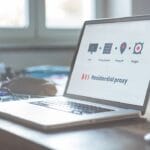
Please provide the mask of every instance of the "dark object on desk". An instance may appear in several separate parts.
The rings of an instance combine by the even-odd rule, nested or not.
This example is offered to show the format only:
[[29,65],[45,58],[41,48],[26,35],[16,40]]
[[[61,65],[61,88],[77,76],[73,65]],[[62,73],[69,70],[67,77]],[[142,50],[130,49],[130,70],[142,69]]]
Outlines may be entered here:
[[54,96],[56,94],[57,90],[55,86],[55,84],[51,83],[50,83],[47,81],[43,79],[39,79],[30,77],[17,77],[19,78],[15,78],[11,80],[6,83],[5,83],[1,86],[9,89],[10,89],[11,92],[19,94],[35,95],[46,96]]
[[13,79],[14,77],[18,76],[18,72],[17,74],[11,67],[6,67],[5,69],[5,73],[0,74],[0,79],[1,81],[5,81],[9,79]]

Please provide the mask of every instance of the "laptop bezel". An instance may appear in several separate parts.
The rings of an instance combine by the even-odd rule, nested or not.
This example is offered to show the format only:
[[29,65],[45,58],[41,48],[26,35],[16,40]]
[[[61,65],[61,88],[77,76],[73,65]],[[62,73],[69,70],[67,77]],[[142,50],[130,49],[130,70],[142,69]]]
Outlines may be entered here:
[[135,16],[131,17],[117,18],[106,19],[96,20],[85,21],[82,28],[78,42],[77,48],[71,65],[71,69],[70,73],[66,86],[64,93],[64,96],[69,98],[76,99],[98,103],[113,106],[128,109],[132,109],[136,110],[141,111],[142,114],[144,114],[146,110],[147,105],[149,97],[150,85],[150,80],[149,82],[144,101],[143,106],[136,105],[123,103],[111,101],[110,100],[98,99],[89,97],[81,96],[73,94],[68,94],[67,91],[69,84],[72,73],[74,66],[75,62],[79,49],[81,42],[81,41],[84,31],[86,25],[95,24],[102,24],[113,23],[124,22],[137,21],[150,20],[150,15],[147,15],[143,16]]

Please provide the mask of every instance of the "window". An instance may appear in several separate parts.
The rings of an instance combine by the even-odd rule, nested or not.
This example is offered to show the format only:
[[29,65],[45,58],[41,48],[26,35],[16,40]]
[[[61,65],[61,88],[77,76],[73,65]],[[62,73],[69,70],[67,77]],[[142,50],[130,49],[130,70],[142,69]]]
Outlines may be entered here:
[[49,0],[45,0],[45,4],[41,3],[38,5],[43,6],[44,13],[39,16],[39,36],[49,38],[50,40],[51,45],[58,45],[56,46],[63,45],[70,46],[78,44],[77,43],[80,32],[80,30],[85,20],[94,19],[96,14],[95,11],[95,4],[96,0]]
[[92,5],[93,7],[93,0],[61,0],[57,1],[51,0],[46,0],[45,6],[46,10],[46,27],[49,28],[80,28],[83,23],[83,21],[90,19],[92,19],[96,16],[94,16],[94,11]]
[[21,45],[23,44],[25,40],[23,39],[28,38],[30,38],[34,36],[34,23],[33,25],[34,20],[31,19],[32,13],[30,13],[30,6],[34,4],[33,3],[31,0],[11,0],[13,1],[7,0],[0,0],[0,39],[0,46],[2,47],[16,45]]
[[28,24],[27,15],[26,4],[27,6],[26,1],[27,0],[11,0],[13,1],[7,0],[0,0],[1,7],[0,8],[0,27],[3,28],[7,28],[12,27],[10,28],[17,27],[26,27]]
[[[80,32],[81,27],[84,21],[86,20],[104,17],[109,17],[109,13],[113,14],[112,11],[116,11],[118,14],[118,10],[122,12],[122,9],[116,9],[116,7],[112,7],[118,3],[116,2],[121,0],[114,0],[115,3],[103,0],[0,0],[0,46],[41,46],[76,46]],[[129,2],[128,5],[132,4],[130,0],[125,0]],[[116,6],[120,8],[121,2]],[[112,6],[108,6],[109,2]],[[127,9],[130,6],[126,6]],[[115,8],[114,10],[111,8]]]

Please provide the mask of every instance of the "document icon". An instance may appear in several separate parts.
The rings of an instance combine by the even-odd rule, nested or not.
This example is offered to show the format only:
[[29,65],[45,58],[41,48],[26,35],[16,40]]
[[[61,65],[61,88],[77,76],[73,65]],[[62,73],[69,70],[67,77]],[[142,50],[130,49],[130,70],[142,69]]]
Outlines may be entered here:
[[110,54],[111,52],[112,47],[113,43],[105,43],[103,51],[103,54]]

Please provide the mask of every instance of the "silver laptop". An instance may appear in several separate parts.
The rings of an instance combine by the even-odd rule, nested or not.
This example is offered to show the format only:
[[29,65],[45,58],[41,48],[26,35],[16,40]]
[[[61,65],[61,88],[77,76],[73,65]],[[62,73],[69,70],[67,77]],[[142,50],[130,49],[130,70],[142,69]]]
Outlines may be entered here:
[[0,104],[0,116],[33,128],[46,130],[50,130],[90,124],[122,119],[138,117],[145,112],[149,96],[150,64],[150,22],[150,16],[137,16],[139,17],[134,17],[88,21],[85,22],[79,40],[77,51],[73,62],[70,76],[63,96],[58,96],[56,97],[35,99],[24,101],[15,101],[3,103]]

